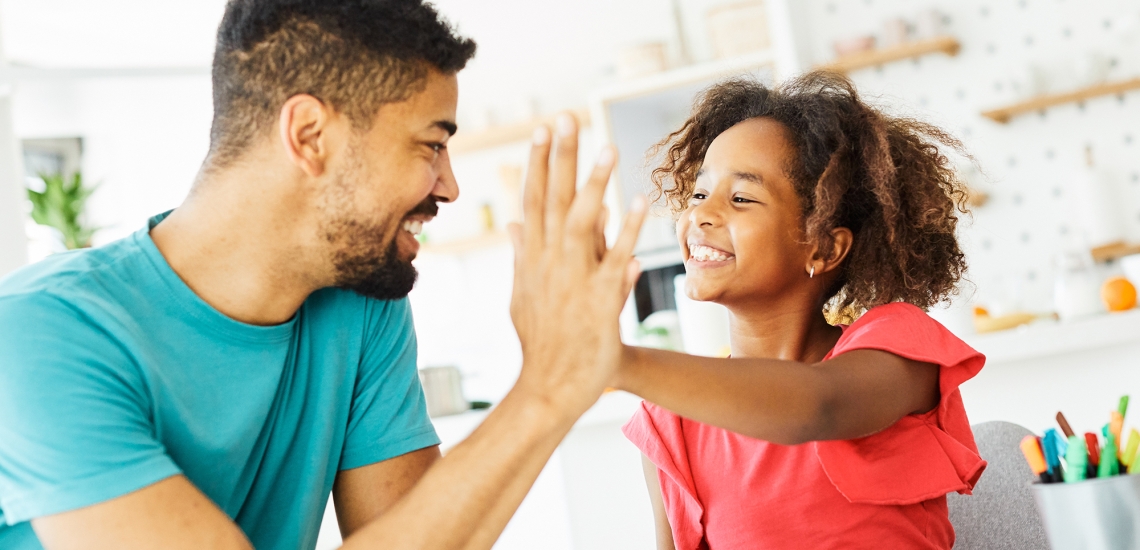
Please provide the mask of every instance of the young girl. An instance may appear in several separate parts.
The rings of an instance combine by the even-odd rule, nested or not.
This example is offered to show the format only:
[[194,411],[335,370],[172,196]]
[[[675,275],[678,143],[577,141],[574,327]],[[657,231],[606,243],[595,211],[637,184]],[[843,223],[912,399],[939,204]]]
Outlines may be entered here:
[[932,125],[888,115],[864,103],[850,82],[836,74],[812,73],[773,89],[751,81],[730,80],[707,91],[684,126],[666,140],[665,164],[654,172],[654,181],[678,216],[677,230],[687,270],[686,293],[693,299],[724,304],[731,314],[731,359],[714,359],[628,347],[616,385],[648,400],[623,430],[646,456],[647,479],[657,515],[659,548],[730,550],[804,548],[951,548],[955,539],[945,502],[947,492],[969,493],[986,465],[977,450],[957,386],[980,371],[985,359],[923,312],[952,294],[967,265],[955,237],[957,211],[963,211],[964,189],[939,146],[962,150],[960,142]]

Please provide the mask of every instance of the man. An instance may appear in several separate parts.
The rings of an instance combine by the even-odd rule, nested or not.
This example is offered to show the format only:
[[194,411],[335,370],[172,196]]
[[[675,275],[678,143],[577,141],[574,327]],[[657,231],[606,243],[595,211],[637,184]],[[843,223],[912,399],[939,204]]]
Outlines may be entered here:
[[93,250],[57,256],[18,272],[0,284],[0,547],[7,549],[312,548],[330,490],[347,548],[490,548],[563,435],[612,379],[621,353],[616,318],[638,270],[630,256],[645,206],[636,207],[611,251],[598,244],[602,197],[615,157],[608,149],[580,192],[576,192],[576,125],[569,117],[536,132],[526,185],[525,226],[511,228],[517,254],[512,311],[525,359],[518,383],[473,435],[441,459],[416,374],[416,344],[406,297],[415,279],[416,232],[436,214],[436,205],[458,197],[445,145],[455,128],[456,74],[474,54],[474,42],[459,37],[421,0],[231,0],[221,25],[213,68],[215,111],[209,154],[186,202],[127,239]]

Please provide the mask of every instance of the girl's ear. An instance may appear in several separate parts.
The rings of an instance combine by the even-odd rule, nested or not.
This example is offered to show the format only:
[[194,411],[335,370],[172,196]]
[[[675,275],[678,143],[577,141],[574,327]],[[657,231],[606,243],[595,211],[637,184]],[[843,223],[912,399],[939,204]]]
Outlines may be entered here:
[[840,266],[849,252],[853,244],[853,233],[847,227],[838,227],[831,230],[832,244],[830,254],[825,254],[817,248],[812,255],[812,263],[809,267],[813,275],[831,272]]

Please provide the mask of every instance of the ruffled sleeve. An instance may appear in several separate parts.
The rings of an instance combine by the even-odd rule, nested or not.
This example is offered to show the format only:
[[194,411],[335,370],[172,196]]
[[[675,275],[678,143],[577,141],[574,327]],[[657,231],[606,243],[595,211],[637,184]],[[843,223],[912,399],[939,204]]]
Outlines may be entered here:
[[676,548],[680,550],[691,550],[699,548],[704,534],[701,520],[704,512],[703,507],[697,498],[680,417],[673,413],[650,403],[642,402],[641,406],[631,419],[621,428],[624,434],[658,468],[658,477]]
[[927,414],[906,416],[885,430],[860,439],[815,442],[816,452],[824,471],[835,487],[851,502],[901,505],[918,503],[953,492],[969,494],[987,464],[979,455],[959,391],[959,385],[977,374],[985,362],[984,356],[971,348],[920,309],[910,304],[896,303],[873,308],[847,328],[829,357],[858,349],[874,349],[888,352],[908,359],[940,365],[940,404]]

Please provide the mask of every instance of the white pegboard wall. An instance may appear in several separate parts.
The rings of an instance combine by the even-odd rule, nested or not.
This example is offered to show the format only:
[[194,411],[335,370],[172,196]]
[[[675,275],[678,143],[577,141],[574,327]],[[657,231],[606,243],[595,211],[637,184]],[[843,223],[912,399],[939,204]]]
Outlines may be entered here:
[[982,110],[1009,104],[1018,98],[1013,84],[1028,85],[1030,65],[1038,65],[1054,77],[1050,92],[1072,87],[1072,66],[1093,51],[1112,59],[1111,80],[1140,74],[1140,4],[1132,0],[1005,0],[1001,1],[807,0],[801,12],[810,33],[802,41],[808,58],[817,63],[833,58],[831,46],[834,40],[862,34],[879,34],[885,20],[895,17],[911,19],[924,10],[935,9],[944,14],[945,33],[957,37],[963,46],[956,57],[933,55],[859,71],[850,75],[864,95],[873,96],[893,110],[902,110],[943,126],[963,139],[988,176],[975,184],[991,196],[990,202],[976,211],[961,232],[970,267],[969,279],[976,285],[975,300],[1005,309],[1049,310],[1052,306],[1053,256],[1082,229],[1073,212],[1069,180],[1083,164],[1085,145],[1092,145],[1098,168],[1111,174],[1129,238],[1140,242],[1140,91],[1056,107],[1041,114],[1024,115],[1003,126],[980,116]]

